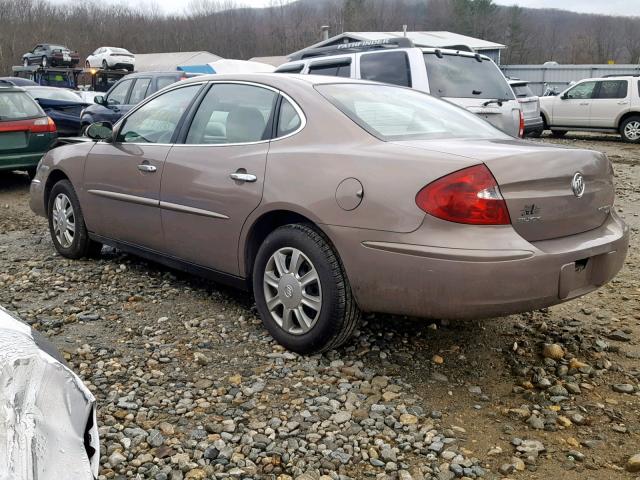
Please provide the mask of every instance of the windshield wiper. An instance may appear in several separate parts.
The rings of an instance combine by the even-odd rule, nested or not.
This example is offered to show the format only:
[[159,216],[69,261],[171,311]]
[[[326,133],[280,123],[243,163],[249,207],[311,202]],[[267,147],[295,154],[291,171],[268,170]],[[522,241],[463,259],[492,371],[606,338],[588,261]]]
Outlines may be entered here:
[[491,99],[486,101],[481,105],[486,107],[487,106],[494,103],[501,107],[504,104],[502,103],[508,101],[508,99]]

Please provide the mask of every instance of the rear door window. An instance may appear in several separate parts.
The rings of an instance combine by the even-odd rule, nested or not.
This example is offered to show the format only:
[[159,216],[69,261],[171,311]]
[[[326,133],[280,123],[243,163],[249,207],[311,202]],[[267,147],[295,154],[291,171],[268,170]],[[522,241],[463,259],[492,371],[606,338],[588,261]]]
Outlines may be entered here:
[[504,76],[491,60],[482,59],[479,61],[473,56],[443,54],[440,59],[435,53],[425,52],[424,57],[429,83],[430,93],[439,97],[458,98],[471,98],[511,100],[515,98],[513,93]]
[[156,81],[157,87],[157,91],[158,91],[170,85],[171,85],[177,81],[177,77],[173,76],[161,76],[163,77],[158,77]]
[[140,102],[146,97],[146,93],[148,89],[151,79],[149,78],[138,78],[135,82],[130,95],[129,104],[135,105]]
[[350,78],[351,74],[351,59],[334,62],[318,62],[309,66],[309,74],[332,76]]
[[619,99],[627,97],[628,86],[628,82],[624,80],[620,80],[610,81],[599,81],[599,87],[595,98],[602,99]]
[[302,124],[302,120],[293,105],[285,98],[283,98],[280,107],[276,137],[281,137],[295,132]]
[[125,103],[127,96],[129,90],[134,80],[129,79],[115,85],[113,89],[109,94],[107,98],[107,103],[110,105],[120,105]]
[[272,117],[277,97],[277,93],[272,90],[251,85],[233,84],[214,84],[207,93],[195,114],[187,135],[185,143],[190,144],[228,144],[251,143],[269,139],[271,135]]
[[409,61],[406,52],[402,51],[396,51],[394,52],[385,52],[365,54],[360,56],[360,75],[362,79],[375,81],[403,86],[410,87],[411,81]]
[[25,92],[0,92],[0,121],[24,119],[43,116],[44,114],[36,102]]

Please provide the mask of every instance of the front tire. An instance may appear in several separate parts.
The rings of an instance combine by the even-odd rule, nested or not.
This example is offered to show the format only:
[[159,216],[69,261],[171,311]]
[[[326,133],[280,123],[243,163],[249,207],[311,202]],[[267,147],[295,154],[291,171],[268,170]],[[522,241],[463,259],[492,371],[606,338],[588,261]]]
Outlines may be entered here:
[[103,59],[102,64],[102,69],[106,70],[108,69],[108,65],[105,59],[104,61]]
[[317,353],[337,348],[350,338],[359,322],[360,312],[353,297],[343,265],[332,247],[324,236],[308,225],[292,224],[277,228],[265,239],[256,256],[253,272],[253,286],[257,309],[266,327],[275,340],[288,349],[303,354]]
[[85,62],[85,68],[91,68],[91,65],[89,61],[87,59]]
[[23,61],[23,65],[24,67],[28,67],[29,66],[29,62],[28,58],[24,58]]
[[556,138],[560,138],[564,137],[567,133],[567,131],[565,130],[551,130],[551,132],[552,136]]
[[45,68],[48,66],[48,60],[46,56],[43,56],[41,59],[41,65],[44,69]]
[[623,121],[620,127],[620,131],[623,141],[629,143],[640,143],[640,116],[633,116],[628,118]]
[[60,255],[68,258],[77,259],[84,257],[98,255],[103,245],[90,239],[75,190],[69,180],[60,180],[53,187],[49,196],[47,210],[50,233],[54,246]]

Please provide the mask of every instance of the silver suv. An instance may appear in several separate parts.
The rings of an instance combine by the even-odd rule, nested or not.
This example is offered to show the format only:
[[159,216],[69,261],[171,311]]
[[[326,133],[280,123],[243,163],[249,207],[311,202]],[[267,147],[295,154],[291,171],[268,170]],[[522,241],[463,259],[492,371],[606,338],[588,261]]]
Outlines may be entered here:
[[408,38],[391,39],[357,42],[304,50],[290,57],[290,62],[281,65],[275,72],[324,75],[371,80],[413,88],[450,101],[478,115],[509,135],[522,137],[524,132],[524,120],[520,105],[502,72],[490,58],[471,51],[416,47]]

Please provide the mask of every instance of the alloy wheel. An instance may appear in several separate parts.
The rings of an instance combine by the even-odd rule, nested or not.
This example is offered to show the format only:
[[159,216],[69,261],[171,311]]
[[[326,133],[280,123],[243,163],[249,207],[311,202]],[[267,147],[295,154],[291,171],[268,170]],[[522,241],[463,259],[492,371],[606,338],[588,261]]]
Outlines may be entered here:
[[640,139],[640,121],[632,121],[628,122],[624,128],[624,133],[626,137],[630,140],[635,141]]
[[308,257],[301,251],[292,247],[284,247],[273,253],[266,264],[263,280],[263,286],[266,303],[270,314],[278,326],[288,333],[294,335],[302,335],[312,329],[319,317],[322,305],[322,292],[320,280],[317,270]]
[[52,216],[52,223],[55,237],[59,244],[64,248],[68,248],[72,245],[75,235],[75,214],[70,199],[63,193],[61,193],[56,196],[53,207]]

